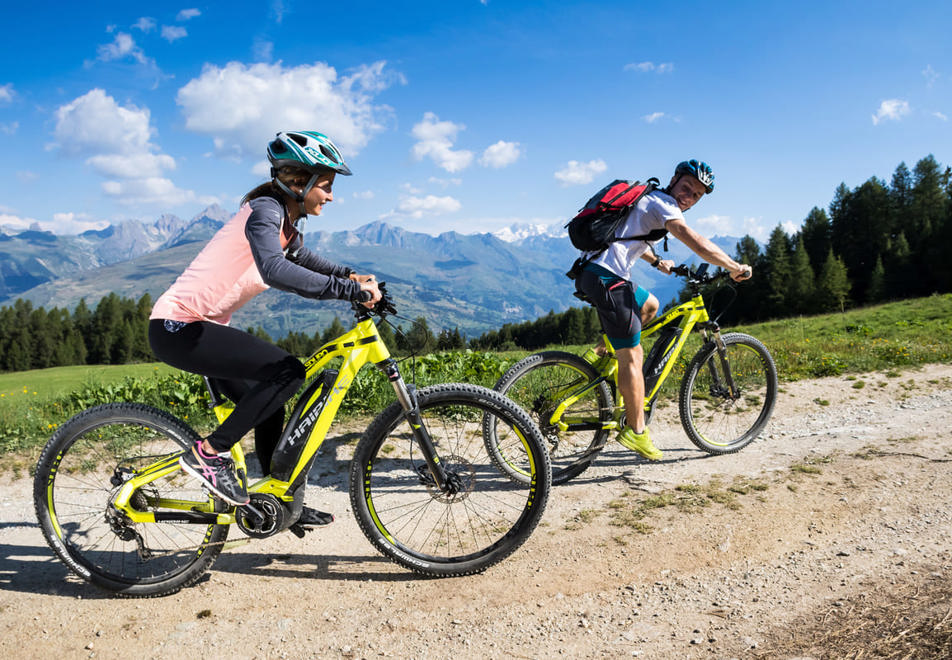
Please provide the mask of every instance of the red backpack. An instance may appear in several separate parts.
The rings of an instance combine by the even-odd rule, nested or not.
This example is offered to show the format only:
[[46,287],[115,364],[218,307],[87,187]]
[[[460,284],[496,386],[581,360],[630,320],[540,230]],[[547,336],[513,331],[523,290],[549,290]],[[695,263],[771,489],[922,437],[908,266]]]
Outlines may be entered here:
[[[658,240],[665,237],[667,233],[665,229],[654,230],[645,235],[616,237],[615,233],[628,216],[631,210],[643,196],[656,189],[660,185],[658,179],[650,178],[644,183],[636,181],[616,180],[604,187],[589,200],[572,220],[565,225],[573,246],[584,252],[602,252],[616,241],[643,240]],[[573,279],[579,265],[578,260],[573,268],[567,275]]]

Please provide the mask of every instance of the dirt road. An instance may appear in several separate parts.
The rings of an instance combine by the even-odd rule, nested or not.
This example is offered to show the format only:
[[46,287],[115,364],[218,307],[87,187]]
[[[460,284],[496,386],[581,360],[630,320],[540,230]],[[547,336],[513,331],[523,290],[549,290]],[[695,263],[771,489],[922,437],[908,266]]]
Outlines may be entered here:
[[666,458],[650,465],[615,444],[579,479],[553,490],[543,524],[517,554],[482,575],[448,580],[424,580],[384,560],[366,542],[349,512],[345,480],[348,443],[329,440],[307,496],[309,504],[336,512],[338,522],[301,540],[287,533],[224,553],[203,582],[173,596],[151,600],[114,600],[71,576],[51,554],[33,520],[30,484],[5,477],[0,487],[0,653],[5,657],[119,658],[220,657],[261,658],[473,658],[492,657],[791,658],[850,657],[849,649],[916,639],[919,657],[931,657],[952,640],[952,541],[950,523],[952,440],[952,365],[933,365],[917,371],[785,384],[767,435],[736,456],[708,457],[695,449],[680,429],[673,406],[657,412],[651,432]]

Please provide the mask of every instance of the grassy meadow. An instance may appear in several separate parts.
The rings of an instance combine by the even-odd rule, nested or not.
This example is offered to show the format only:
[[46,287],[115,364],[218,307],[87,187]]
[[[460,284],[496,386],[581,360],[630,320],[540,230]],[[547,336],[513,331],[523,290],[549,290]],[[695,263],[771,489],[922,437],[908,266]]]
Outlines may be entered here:
[[[952,294],[943,294],[821,316],[797,317],[722,330],[746,332],[760,339],[775,357],[781,382],[828,376],[874,372],[896,373],[899,369],[929,363],[952,363]],[[175,370],[161,363],[112,366],[79,366],[0,374],[0,455],[10,468],[28,468],[56,427],[77,412],[93,405],[115,401],[138,401],[167,409],[202,430],[211,426],[212,419],[206,407],[201,379]],[[433,354],[402,362],[403,377],[420,385],[450,381],[473,382],[491,387],[507,368],[530,351],[510,351],[497,353],[463,352]],[[372,415],[393,400],[392,388],[374,368],[362,369],[341,409],[341,415]],[[696,335],[690,339],[662,393],[662,397],[675,397],[680,374],[701,342]],[[552,346],[553,349],[581,352],[586,346]]]

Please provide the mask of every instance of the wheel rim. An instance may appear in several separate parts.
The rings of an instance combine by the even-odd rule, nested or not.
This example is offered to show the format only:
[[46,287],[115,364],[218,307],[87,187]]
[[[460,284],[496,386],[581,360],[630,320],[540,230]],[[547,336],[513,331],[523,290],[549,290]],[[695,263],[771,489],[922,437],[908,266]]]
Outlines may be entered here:
[[[736,396],[729,393],[718,352],[714,350],[700,366],[691,385],[687,409],[692,427],[703,442],[714,447],[727,448],[747,441],[758,431],[764,416],[768,413],[770,380],[761,356],[754,348],[743,344],[734,343],[726,345],[727,357],[737,390]],[[712,367],[717,375],[718,383],[712,377]]]
[[[64,552],[78,565],[80,573],[88,573],[119,584],[146,585],[166,580],[184,571],[200,557],[216,526],[176,523],[133,523],[109,504],[121,485],[138,470],[182,449],[172,438],[140,421],[124,420],[99,424],[81,431],[59,455],[52,467],[46,491],[47,507],[53,531]],[[135,492],[130,502],[140,510],[155,511],[160,498],[204,502],[211,501],[197,483],[179,470]]]
[[[373,451],[373,459],[362,467],[363,497],[374,525],[403,559],[412,564],[418,559],[438,563],[460,563],[488,556],[507,545],[507,541],[532,513],[536,495],[536,464],[525,440],[528,479],[526,483],[515,482],[499,471],[486,452],[481,429],[483,416],[499,412],[473,401],[433,402],[420,408],[424,423],[441,459],[442,468],[453,477],[453,487],[449,492],[439,489],[429,472],[408,425],[402,422],[390,430]],[[499,421],[500,431],[506,435],[523,435],[519,429]]]
[[[540,429],[547,444],[554,478],[578,465],[580,461],[585,461],[602,442],[605,432],[596,430],[562,431],[550,422],[550,418],[563,398],[589,382],[590,375],[566,363],[539,364],[514,381],[504,394],[526,410]],[[600,400],[598,388],[593,388],[566,409],[561,417],[562,421],[607,421],[611,419],[611,406]],[[518,451],[518,445],[510,448],[503,442],[497,441],[498,452],[502,460],[514,470],[524,474],[523,458]]]

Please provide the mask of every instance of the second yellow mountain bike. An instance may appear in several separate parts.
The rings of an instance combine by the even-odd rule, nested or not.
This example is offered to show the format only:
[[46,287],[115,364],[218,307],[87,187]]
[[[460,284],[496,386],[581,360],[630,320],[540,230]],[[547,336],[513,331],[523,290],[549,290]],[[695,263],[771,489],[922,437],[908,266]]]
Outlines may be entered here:
[[[683,264],[672,271],[686,280],[692,299],[667,311],[643,329],[641,338],[654,341],[643,362],[646,417],[649,421],[663,384],[680,363],[678,358],[692,330],[700,331],[704,343],[684,369],[678,399],[679,417],[686,434],[699,449],[712,454],[735,453],[754,440],[768,422],[776,400],[778,383],[775,363],[767,348],[754,337],[741,333],[722,333],[717,321],[709,317],[701,289],[727,274],[707,275],[707,263],[693,271]],[[617,362],[607,340],[608,355],[594,365],[575,354],[559,351],[545,351],[528,356],[509,368],[494,388],[523,407],[541,428],[552,460],[553,483],[563,483],[584,472],[624,421],[624,408],[617,390]],[[528,474],[526,458],[519,446],[510,442],[492,415],[486,415],[483,427],[487,446],[498,467],[516,481],[526,480]]]

